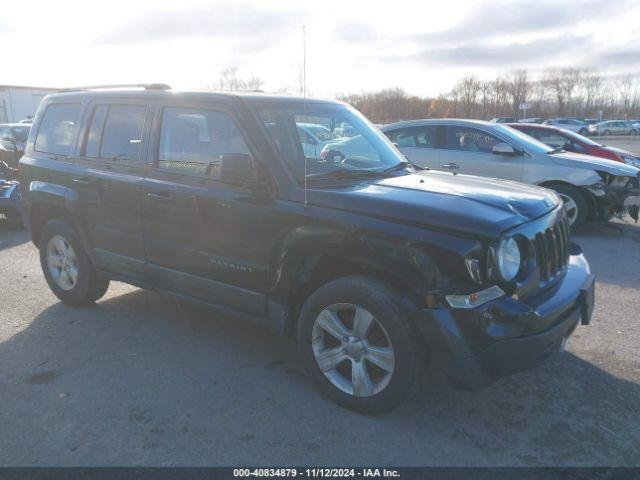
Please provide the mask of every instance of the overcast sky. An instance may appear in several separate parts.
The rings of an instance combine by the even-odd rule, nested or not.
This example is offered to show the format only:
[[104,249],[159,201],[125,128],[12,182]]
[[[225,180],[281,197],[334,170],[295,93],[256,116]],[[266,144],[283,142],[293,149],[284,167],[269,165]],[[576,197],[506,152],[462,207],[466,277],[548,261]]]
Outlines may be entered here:
[[547,67],[597,67],[605,74],[640,71],[640,0],[570,0],[564,1],[508,0],[439,2],[413,1],[356,2],[343,0],[301,1],[277,1],[207,2],[190,0],[118,1],[29,1],[6,4],[0,19],[0,36],[5,46],[4,66],[0,74],[0,84],[59,86],[131,82],[166,82],[178,88],[200,88],[217,82],[223,68],[238,67],[239,76],[257,75],[265,81],[264,90],[297,89],[302,58],[302,24],[307,26],[307,88],[315,96],[332,96],[338,92],[358,92],[398,86],[413,94],[430,95],[447,92],[458,78],[473,73],[484,79],[519,67],[534,71]]

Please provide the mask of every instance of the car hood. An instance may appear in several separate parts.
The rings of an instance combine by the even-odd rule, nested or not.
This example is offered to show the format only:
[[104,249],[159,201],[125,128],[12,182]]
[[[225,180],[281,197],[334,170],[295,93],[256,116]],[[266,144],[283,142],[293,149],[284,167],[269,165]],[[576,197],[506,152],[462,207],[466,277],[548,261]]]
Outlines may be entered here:
[[509,181],[429,170],[385,179],[368,181],[347,187],[313,189],[310,196],[311,202],[317,205],[380,217],[395,221],[419,224],[440,229],[492,238],[496,238],[504,231],[539,217],[558,207],[560,200],[551,190]]
[[599,157],[568,152],[563,152],[549,155],[553,162],[559,165],[578,168],[582,168],[592,170],[599,170],[613,175],[624,176],[637,176],[639,169],[621,162],[610,160]]

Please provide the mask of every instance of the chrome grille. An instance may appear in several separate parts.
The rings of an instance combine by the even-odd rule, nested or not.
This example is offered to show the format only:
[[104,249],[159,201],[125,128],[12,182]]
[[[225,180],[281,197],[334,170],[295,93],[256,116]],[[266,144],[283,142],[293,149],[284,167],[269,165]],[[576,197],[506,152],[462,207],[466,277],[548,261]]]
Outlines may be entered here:
[[543,231],[536,234],[534,243],[536,252],[536,257],[540,278],[545,281],[550,279],[559,274],[566,268],[569,258],[569,248],[570,244],[569,233],[569,227],[566,219],[562,218],[553,226]]

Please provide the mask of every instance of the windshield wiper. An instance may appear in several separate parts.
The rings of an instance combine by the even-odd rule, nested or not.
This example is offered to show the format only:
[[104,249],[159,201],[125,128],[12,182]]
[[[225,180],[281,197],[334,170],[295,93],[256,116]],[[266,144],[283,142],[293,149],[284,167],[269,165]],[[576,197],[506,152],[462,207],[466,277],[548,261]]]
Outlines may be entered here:
[[387,174],[396,171],[404,169],[411,166],[414,166],[411,162],[407,161],[402,161],[382,171],[382,174]]

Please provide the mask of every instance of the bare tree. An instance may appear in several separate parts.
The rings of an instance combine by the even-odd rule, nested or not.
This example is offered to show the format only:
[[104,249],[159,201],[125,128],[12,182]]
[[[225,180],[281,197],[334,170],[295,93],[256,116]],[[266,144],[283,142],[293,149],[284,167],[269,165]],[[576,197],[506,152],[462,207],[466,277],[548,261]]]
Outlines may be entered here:
[[548,87],[554,94],[557,105],[557,111],[558,115],[564,115],[569,111],[577,85],[578,85],[580,76],[580,70],[573,68],[565,68],[561,69],[550,69],[545,72],[545,80]]
[[585,94],[585,107],[584,109],[585,113],[589,113],[593,114],[598,108],[598,103],[600,102],[602,93],[602,83],[603,85],[602,77],[596,70],[586,70],[582,77],[582,88]]
[[511,72],[507,81],[507,88],[511,101],[513,112],[513,116],[517,116],[520,104],[526,102],[529,96],[531,88],[531,85],[528,79],[527,69],[522,69]]
[[238,76],[238,67],[230,67],[223,70],[220,75],[217,85],[214,87],[223,90],[229,90],[233,91],[240,90],[260,90],[264,82],[260,77],[253,75],[246,79],[240,78]]
[[614,81],[614,86],[618,93],[620,101],[621,113],[626,120],[629,116],[631,103],[632,101],[632,93],[635,83],[635,78],[628,74],[617,77]]
[[453,92],[453,96],[461,105],[465,116],[470,118],[474,117],[475,113],[477,99],[482,87],[481,82],[474,76],[467,76],[458,81],[454,87]]

